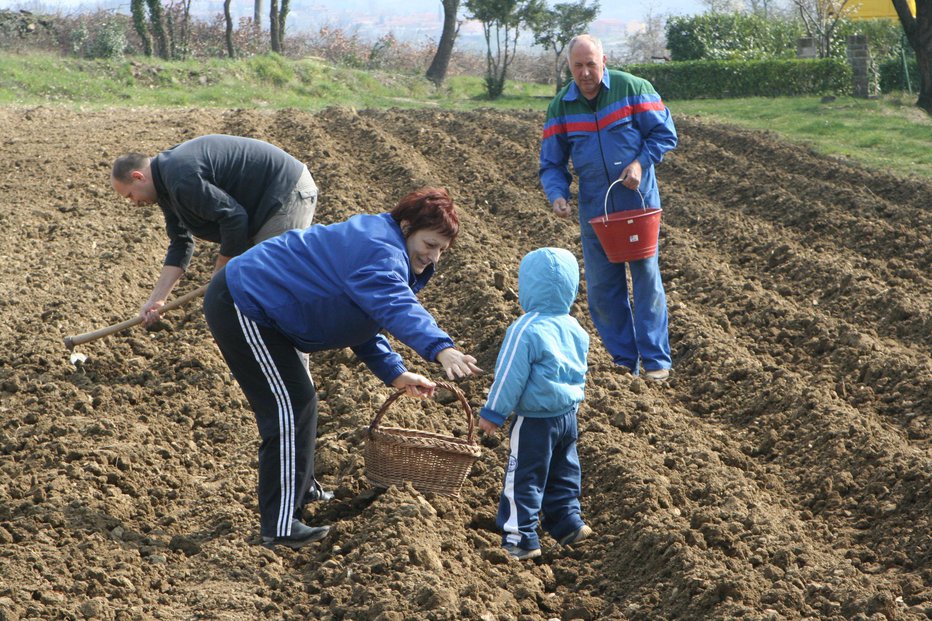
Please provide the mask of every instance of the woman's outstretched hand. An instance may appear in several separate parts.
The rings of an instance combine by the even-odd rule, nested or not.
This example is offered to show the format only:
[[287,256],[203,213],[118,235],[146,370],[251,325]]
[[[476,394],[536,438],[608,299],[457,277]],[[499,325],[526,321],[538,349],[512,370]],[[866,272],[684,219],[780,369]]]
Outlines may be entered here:
[[408,395],[421,398],[424,398],[433,396],[436,384],[424,376],[410,372],[404,372],[392,381],[392,386],[400,390],[405,390]]
[[449,379],[453,380],[477,373],[481,373],[483,370],[476,365],[476,359],[472,356],[461,352],[453,348],[446,348],[437,354],[436,359],[442,366]]

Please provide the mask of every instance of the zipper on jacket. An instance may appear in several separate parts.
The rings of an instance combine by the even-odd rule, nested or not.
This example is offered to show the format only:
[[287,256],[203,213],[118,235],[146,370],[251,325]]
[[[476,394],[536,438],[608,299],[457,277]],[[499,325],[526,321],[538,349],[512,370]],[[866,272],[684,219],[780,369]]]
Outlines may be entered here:
[[[594,120],[596,128],[596,133],[599,144],[599,148],[600,156],[603,162],[603,168],[605,172],[606,179],[606,183],[610,185],[613,181],[609,172],[604,152],[603,143],[601,137],[601,130],[598,119],[597,110],[596,107],[593,111]],[[592,104],[587,101],[589,104],[590,108],[593,108]],[[614,208],[614,198],[612,201],[612,205]],[[602,89],[598,95],[601,96]]]

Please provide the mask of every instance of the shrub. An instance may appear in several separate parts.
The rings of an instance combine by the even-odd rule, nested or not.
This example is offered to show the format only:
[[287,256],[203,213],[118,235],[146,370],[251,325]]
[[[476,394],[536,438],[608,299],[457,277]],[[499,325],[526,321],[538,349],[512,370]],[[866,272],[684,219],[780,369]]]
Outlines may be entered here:
[[[885,93],[895,91],[906,90],[907,86],[906,74],[904,71],[904,62],[902,57],[893,57],[884,61],[879,64],[879,71],[880,75],[879,82],[881,92]],[[918,91],[919,81],[919,77],[918,64],[914,54],[911,53],[907,55],[906,63],[909,79],[909,83],[914,91]]]
[[[746,60],[796,57],[796,40],[806,33],[800,20],[777,19],[745,14],[706,13],[701,15],[669,18],[666,28],[667,45],[673,61],[702,60]],[[846,41],[848,36],[858,34],[867,36],[872,57],[878,62],[897,54],[902,38],[902,28],[896,20],[885,19],[857,20],[841,19],[838,24],[831,43],[829,57],[846,60]]]
[[0,12],[0,50],[18,51],[26,49],[38,49],[53,50],[58,48],[58,37],[52,19],[47,16],[38,16],[30,14],[17,13],[3,8]]
[[284,86],[294,78],[294,74],[290,66],[283,57],[275,53],[270,53],[265,55],[252,57],[248,62],[250,67],[258,79],[272,84],[276,86]]
[[902,27],[897,20],[887,19],[854,20],[843,19],[839,23],[833,42],[830,56],[841,59],[846,59],[846,42],[848,35],[866,35],[872,59],[877,63],[899,55],[903,37]]
[[127,44],[124,25],[119,23],[115,20],[107,20],[100,24],[99,28],[92,35],[85,53],[85,57],[89,58],[122,59]]
[[851,67],[847,63],[833,59],[795,60],[742,61],[692,61],[634,65],[629,66],[624,69],[651,82],[664,99],[684,99],[741,97],[843,94],[850,92],[852,81]]
[[803,33],[802,25],[796,20],[768,19],[756,15],[740,14],[708,13],[696,16],[672,17],[668,20],[666,28],[667,45],[673,61],[704,60],[743,60],[777,58],[791,58],[795,56],[796,41]]
[[132,28],[129,17],[100,10],[93,13],[81,14],[73,18],[58,18],[56,22],[60,39],[60,44],[68,54],[90,59],[96,58],[121,60],[128,48],[127,32]]

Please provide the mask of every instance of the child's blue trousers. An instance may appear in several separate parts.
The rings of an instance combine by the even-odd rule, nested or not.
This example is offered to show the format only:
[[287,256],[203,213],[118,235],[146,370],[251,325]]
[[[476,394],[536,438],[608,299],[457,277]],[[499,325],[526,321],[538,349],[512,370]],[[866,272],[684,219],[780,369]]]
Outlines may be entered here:
[[580,516],[581,470],[577,452],[578,428],[575,408],[566,414],[543,418],[516,416],[512,423],[509,436],[510,451],[496,522],[503,533],[503,545],[516,545],[525,549],[536,549],[540,547],[537,527],[539,519],[544,530],[558,540],[584,526]]

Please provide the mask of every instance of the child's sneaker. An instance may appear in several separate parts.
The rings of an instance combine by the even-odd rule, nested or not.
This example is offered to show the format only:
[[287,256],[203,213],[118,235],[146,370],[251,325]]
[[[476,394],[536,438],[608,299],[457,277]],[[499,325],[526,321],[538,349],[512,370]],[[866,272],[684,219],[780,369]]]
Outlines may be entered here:
[[561,539],[559,543],[564,546],[572,546],[582,541],[592,535],[593,531],[589,526],[585,524],[578,529],[570,533]]
[[515,545],[504,545],[503,548],[512,557],[519,560],[528,560],[541,556],[541,551],[539,548],[535,549],[527,549],[521,548]]

